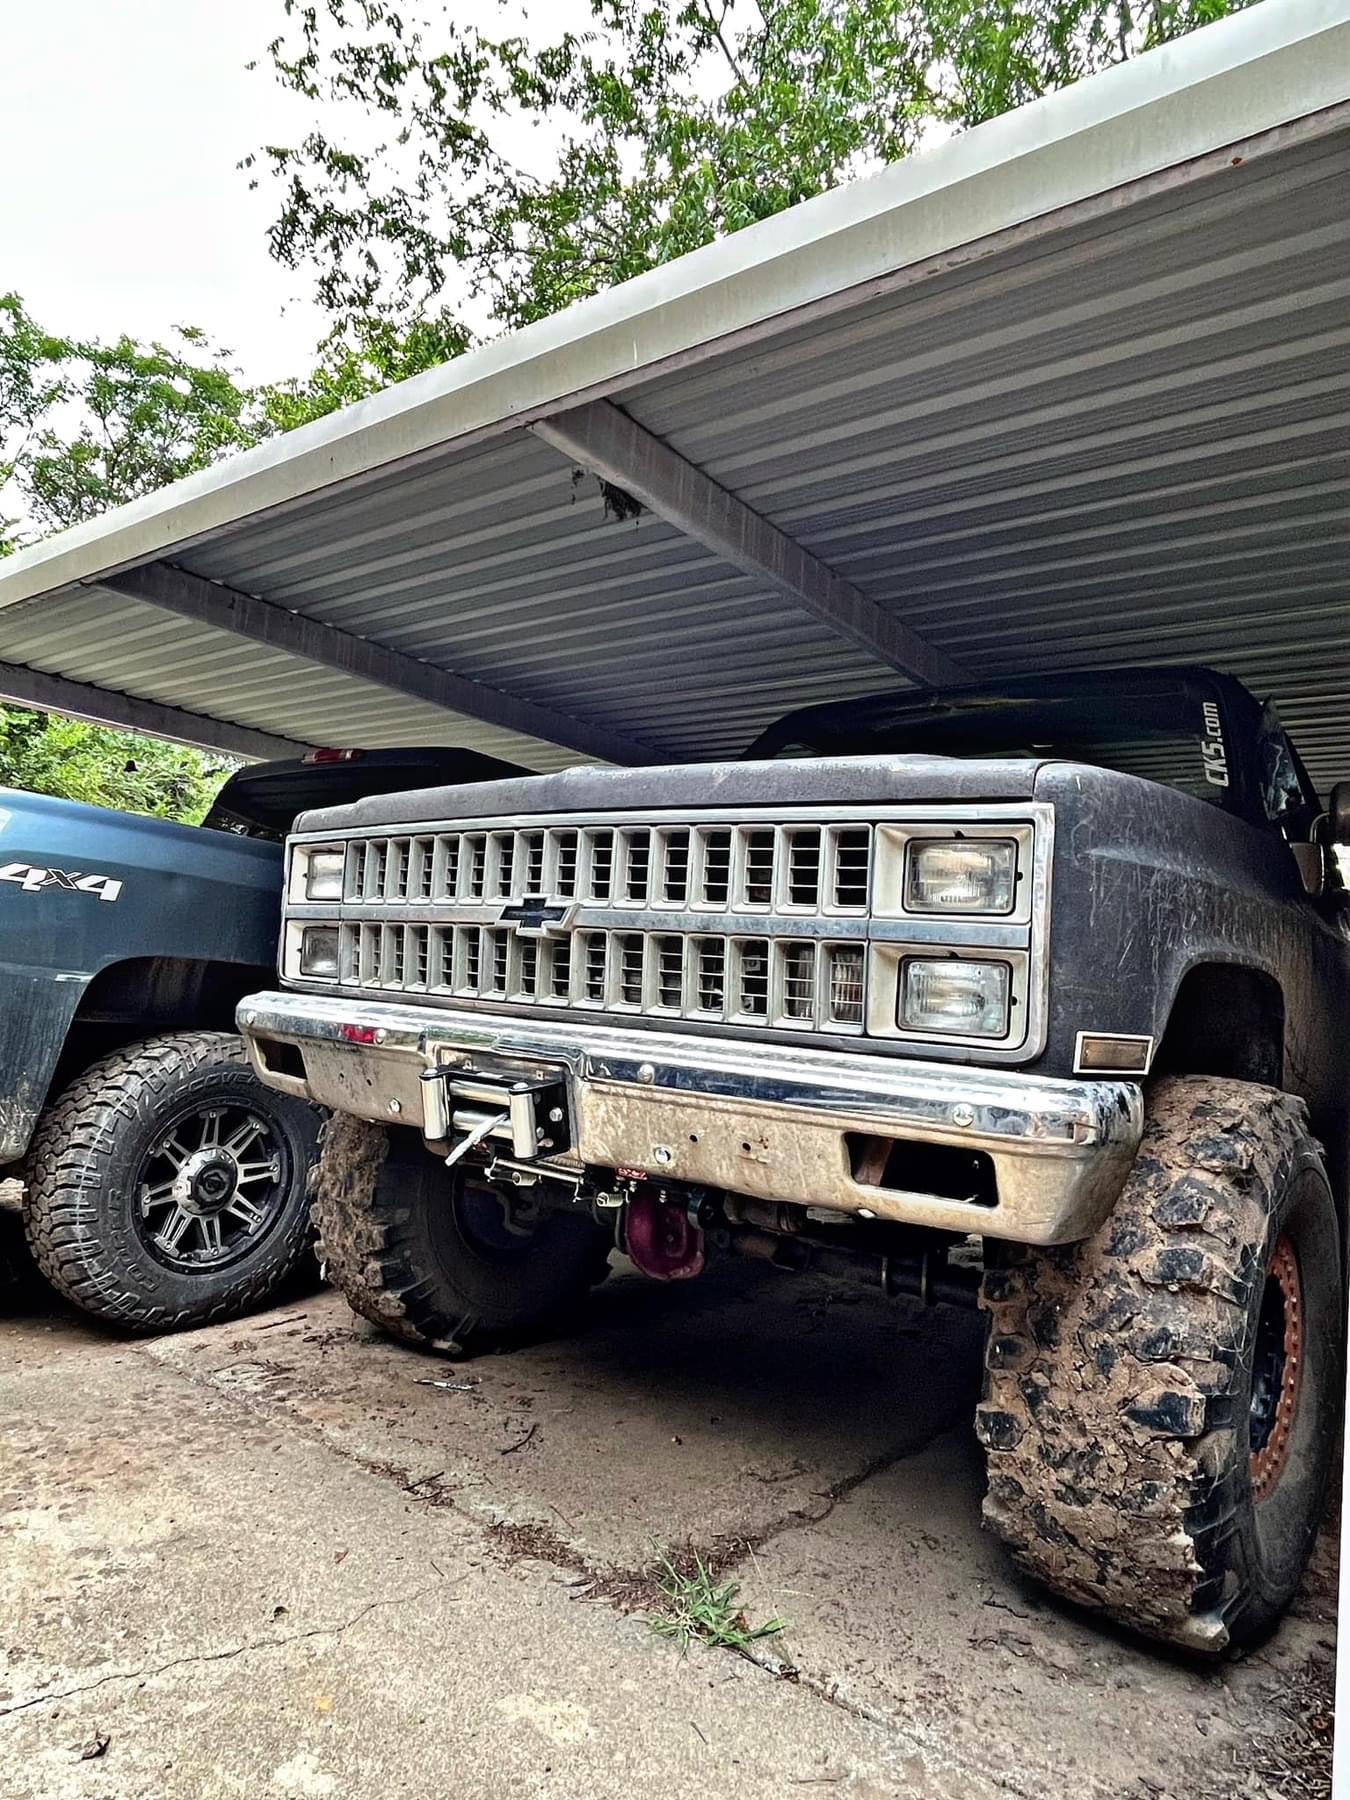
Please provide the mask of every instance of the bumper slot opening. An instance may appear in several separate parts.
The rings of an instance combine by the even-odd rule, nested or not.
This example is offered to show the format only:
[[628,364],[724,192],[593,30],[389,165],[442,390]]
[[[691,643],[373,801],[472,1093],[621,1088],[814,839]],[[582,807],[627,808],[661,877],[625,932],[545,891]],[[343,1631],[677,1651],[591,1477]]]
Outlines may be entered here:
[[985,1152],[915,1140],[894,1139],[850,1132],[846,1137],[852,1179],[860,1185],[885,1190],[931,1195],[944,1200],[990,1208],[998,1204],[996,1171],[992,1158]]
[[303,1055],[298,1044],[255,1034],[254,1039],[260,1061],[267,1071],[292,1080],[303,1082],[307,1079]]

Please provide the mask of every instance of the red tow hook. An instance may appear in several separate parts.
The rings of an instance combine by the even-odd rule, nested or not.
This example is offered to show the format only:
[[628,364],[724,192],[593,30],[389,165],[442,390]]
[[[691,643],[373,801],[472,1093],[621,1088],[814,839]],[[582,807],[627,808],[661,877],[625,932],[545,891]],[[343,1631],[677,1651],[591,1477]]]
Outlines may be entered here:
[[639,1270],[653,1279],[665,1281],[688,1279],[700,1274],[705,1266],[704,1233],[693,1221],[682,1204],[664,1200],[648,1189],[637,1194],[628,1203],[625,1216],[625,1243],[627,1255]]

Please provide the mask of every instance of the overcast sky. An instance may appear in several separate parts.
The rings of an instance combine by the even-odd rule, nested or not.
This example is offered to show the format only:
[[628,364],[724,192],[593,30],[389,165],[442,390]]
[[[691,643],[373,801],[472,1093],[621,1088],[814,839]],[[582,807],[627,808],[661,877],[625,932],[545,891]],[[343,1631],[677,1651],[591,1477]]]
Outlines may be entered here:
[[[280,0],[0,0],[0,291],[18,290],[40,322],[69,335],[161,337],[179,323],[198,325],[234,354],[249,379],[257,382],[305,372],[327,321],[307,300],[307,277],[281,269],[267,253],[266,233],[275,200],[271,183],[252,193],[238,160],[268,142],[294,142],[312,121],[311,112],[274,82],[265,48],[286,22]],[[456,17],[489,20],[494,29],[586,29],[592,20],[587,0],[547,0],[529,9],[516,0],[457,0]],[[494,126],[518,161],[547,168],[549,129],[514,132],[500,121]]]
[[243,65],[264,53],[283,16],[277,0],[0,0],[0,290],[17,289],[40,320],[63,333],[156,336],[180,322],[200,325],[235,353],[250,378],[269,379],[305,369],[324,326],[317,312],[303,301],[304,282],[271,262],[264,243],[271,196],[251,193],[237,160],[259,144],[296,135],[296,114],[264,68],[250,75]]
[[[275,264],[265,246],[276,189],[267,179],[256,194],[237,165],[243,156],[269,142],[295,142],[314,119],[310,109],[275,83],[265,47],[286,25],[281,0],[0,0],[0,292],[17,290],[38,320],[65,335],[164,337],[179,323],[198,325],[234,355],[251,382],[306,372],[327,320],[308,300],[308,280]],[[463,22],[476,16],[495,31],[545,33],[593,28],[589,0],[455,0],[454,15]],[[516,126],[497,118],[492,130],[516,161],[544,172],[563,120]],[[710,57],[704,84],[711,95],[725,83],[725,68]],[[748,0],[741,0],[746,21],[757,16]]]

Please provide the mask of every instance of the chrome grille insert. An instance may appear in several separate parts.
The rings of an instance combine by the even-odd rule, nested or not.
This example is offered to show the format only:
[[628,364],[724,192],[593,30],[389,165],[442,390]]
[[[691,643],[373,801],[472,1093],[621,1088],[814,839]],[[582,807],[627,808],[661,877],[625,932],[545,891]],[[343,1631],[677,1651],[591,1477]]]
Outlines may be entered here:
[[841,829],[832,835],[833,862],[831,874],[831,891],[834,907],[841,911],[865,911],[869,903],[872,848],[871,832],[865,827]]
[[828,1008],[830,1017],[841,1022],[861,1025],[864,1015],[864,953],[860,946],[849,945],[836,948],[827,953],[829,988]]
[[821,870],[822,834],[820,828],[812,826],[788,831],[784,904],[812,912],[818,907],[821,889]]
[[726,947],[724,939],[695,938],[693,945],[696,969],[693,995],[695,1012],[721,1017],[724,1009],[725,1000]]
[[741,837],[742,859],[742,875],[738,885],[740,902],[747,910],[770,911],[774,904],[774,884],[776,841],[772,828],[746,831]]
[[807,945],[789,945],[784,951],[782,961],[782,986],[781,1003],[783,1015],[790,1019],[814,1024],[816,961],[814,947]]
[[720,909],[728,904],[730,889],[733,833],[729,829],[713,828],[700,831],[697,835],[701,855],[697,866],[699,871],[697,901],[709,908]]
[[739,1017],[758,1022],[767,1021],[769,990],[769,952],[767,940],[733,941],[733,1011]]
[[511,985],[512,997],[528,1000],[538,999],[539,951],[539,940],[530,938],[516,938],[511,946],[515,972]]
[[520,834],[522,850],[522,876],[521,893],[527,896],[542,896],[547,891],[545,885],[545,834],[541,831],[531,831]]
[[657,834],[659,861],[657,901],[664,905],[682,906],[688,898],[691,832],[686,827],[662,831]]
[[[464,923],[353,919],[342,924],[342,983],[348,985],[534,1005],[646,1013],[667,1017],[860,1033],[864,1020],[864,952],[857,941],[756,935],[751,921],[758,915],[784,920],[864,919],[869,907],[874,832],[869,824],[770,823],[533,823],[514,830],[499,825],[352,840],[347,849],[344,903],[358,909],[434,907],[472,916]],[[502,906],[523,903],[602,909],[608,922],[557,934],[500,916]],[[642,915],[642,926],[621,923],[625,913]],[[652,929],[656,913],[668,915],[669,924]],[[735,930],[736,915],[746,915],[748,931]],[[707,931],[709,913],[723,929]]]
[[656,981],[654,1004],[662,1010],[678,1013],[684,1009],[684,939],[678,935],[670,934],[655,939]]
[[487,857],[487,839],[485,834],[465,834],[463,841],[463,852],[467,863],[462,873],[462,887],[456,890],[456,894],[463,893],[465,898],[482,900],[485,896]]
[[552,861],[552,877],[548,890],[564,899],[576,898],[578,873],[579,833],[574,830],[556,830],[548,834],[548,848]]

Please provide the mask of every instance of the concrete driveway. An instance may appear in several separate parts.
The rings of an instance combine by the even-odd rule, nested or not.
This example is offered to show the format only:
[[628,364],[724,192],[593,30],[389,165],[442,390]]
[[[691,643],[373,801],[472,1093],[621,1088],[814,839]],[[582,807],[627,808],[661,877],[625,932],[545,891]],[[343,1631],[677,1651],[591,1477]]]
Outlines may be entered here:
[[[1087,1800],[1327,1794],[1335,1575],[1330,1531],[1295,1614],[1263,1653],[1208,1673],[1186,1668],[1056,1605],[1016,1580],[979,1528],[980,1463],[968,1423],[978,1384],[978,1321],[971,1315],[914,1312],[831,1285],[736,1265],[673,1289],[618,1275],[596,1295],[591,1327],[577,1337],[465,1365],[434,1360],[380,1340],[325,1293],[240,1324],[138,1344],[117,1343],[62,1315],[0,1322],[0,1796],[7,1800],[444,1796],[908,1795],[920,1800]],[[686,1558],[691,1546],[742,1587],[747,1618],[788,1620],[751,1661],[728,1651],[679,1651],[646,1623],[661,1598],[649,1574],[658,1549]]]

